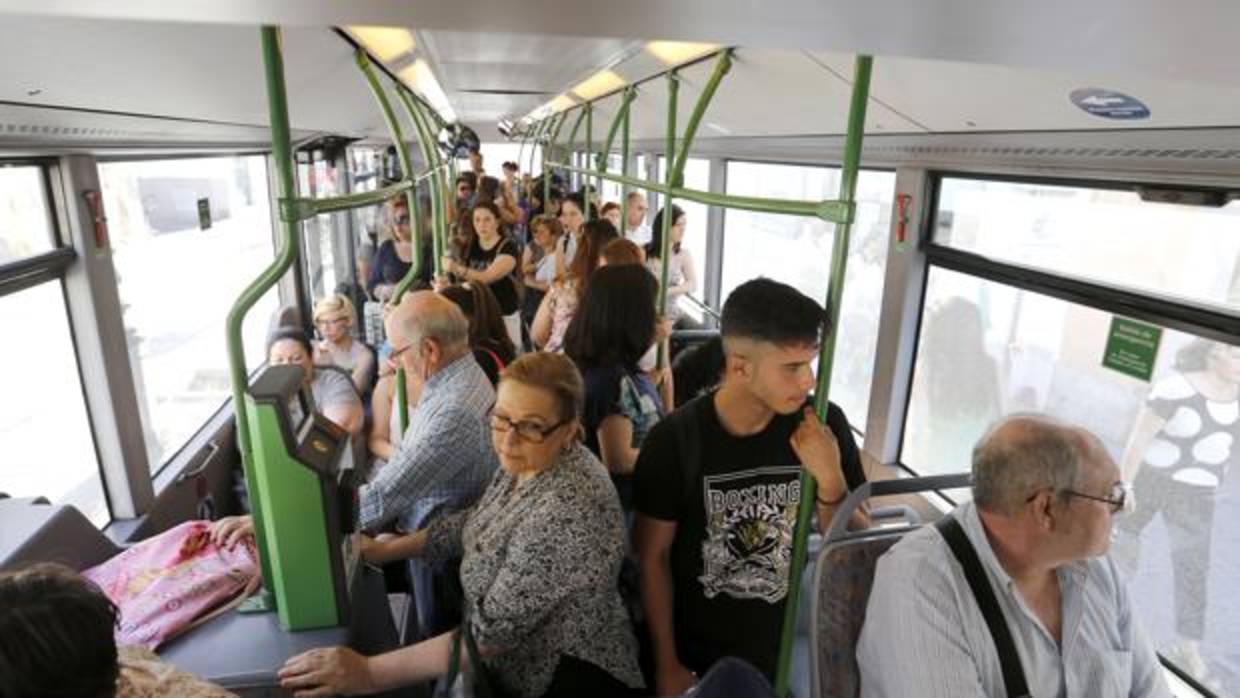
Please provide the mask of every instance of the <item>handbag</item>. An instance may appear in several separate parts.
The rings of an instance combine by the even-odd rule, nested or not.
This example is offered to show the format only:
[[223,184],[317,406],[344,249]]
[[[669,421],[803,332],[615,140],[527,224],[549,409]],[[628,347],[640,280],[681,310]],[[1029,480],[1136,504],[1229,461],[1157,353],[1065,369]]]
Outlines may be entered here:
[[138,645],[154,650],[167,641],[237,606],[261,586],[261,573],[252,538],[230,549],[211,542],[208,521],[189,521],[136,544],[101,564],[83,572],[83,576],[97,585],[118,608],[120,619],[115,634],[118,645]]
[[[493,688],[479,654],[469,621],[471,604],[467,601],[459,630],[453,634],[448,671],[436,687],[435,698],[502,698],[502,694]],[[461,644],[465,645],[469,661],[465,671],[461,670]]]

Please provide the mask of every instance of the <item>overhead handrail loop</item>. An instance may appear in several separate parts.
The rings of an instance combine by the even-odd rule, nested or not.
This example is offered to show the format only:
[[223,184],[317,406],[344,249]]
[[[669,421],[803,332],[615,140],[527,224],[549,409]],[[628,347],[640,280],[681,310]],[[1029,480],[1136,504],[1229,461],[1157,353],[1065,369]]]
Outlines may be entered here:
[[[803,469],[800,476],[801,494],[794,537],[775,686],[777,696],[789,696],[791,657],[795,636],[801,577],[806,561],[808,537],[817,494],[815,480]],[[818,419],[825,423],[829,405],[828,397],[833,366],[851,231],[851,223],[840,223],[834,231],[829,287],[826,303],[828,332],[821,342],[815,398],[815,409]],[[860,55],[855,59],[853,86],[850,104],[847,135],[839,191],[839,200],[850,202],[854,201],[859,168],[872,67],[872,57]]]

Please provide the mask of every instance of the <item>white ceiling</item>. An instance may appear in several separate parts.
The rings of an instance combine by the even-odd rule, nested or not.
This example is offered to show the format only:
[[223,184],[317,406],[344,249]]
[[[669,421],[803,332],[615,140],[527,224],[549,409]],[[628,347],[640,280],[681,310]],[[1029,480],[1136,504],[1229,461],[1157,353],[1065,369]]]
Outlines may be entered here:
[[[68,138],[105,117],[87,112],[57,112],[46,106],[106,111],[111,139],[127,142],[263,142],[267,117],[258,28],[247,24],[97,19],[88,15],[128,13],[146,17],[190,16],[208,10],[195,1],[84,3],[60,0],[44,9],[57,15],[4,14],[17,0],[0,0],[0,104],[0,144],[33,140],[25,125],[41,129],[37,138]],[[1008,65],[987,65],[932,56],[979,53],[950,45],[960,29],[947,21],[969,1],[944,2],[945,16],[912,32],[898,16],[883,40],[901,51],[923,50],[929,58],[877,57],[866,126],[870,134],[1114,129],[1135,127],[1155,129],[1240,126],[1240,83],[1206,68],[1207,58],[1234,50],[1240,62],[1240,41],[1220,46],[1207,31],[1189,52],[1179,26],[1146,27],[1139,51],[1132,37],[1119,35],[1070,52],[1075,70],[1049,68],[1067,55],[1010,65],[1034,49],[1060,47],[1062,36],[1038,35],[1034,19],[1013,46],[998,46],[1012,20],[978,10],[971,26],[996,28],[985,40],[990,56]],[[605,66],[634,82],[662,68],[633,38],[592,38],[560,34],[589,21],[592,31],[621,34],[642,26],[649,37],[664,36],[655,25],[667,11],[611,25],[617,2],[559,14],[560,0],[546,0],[532,9],[529,3],[458,3],[454,12],[406,2],[423,10],[427,24],[415,25],[419,49],[435,68],[456,111],[488,141],[497,137],[492,124],[500,117],[519,117]],[[811,11],[800,2],[785,13],[769,8],[760,33],[766,47],[742,47],[701,128],[700,138],[843,133],[847,111],[853,58],[846,51],[769,47],[772,41],[801,34],[787,23]],[[321,133],[384,138],[387,130],[353,60],[351,47],[329,28],[304,26],[313,17],[345,19],[340,8],[304,0],[307,11],[294,17],[288,2],[215,1],[216,21],[287,15],[284,43],[291,121],[300,137]],[[1153,116],[1142,122],[1113,122],[1086,114],[1068,103],[1069,91],[1091,86],[1120,90],[1144,100]],[[665,80],[643,82],[633,109],[633,138],[662,141],[666,108]],[[685,0],[678,11],[698,11],[703,23],[729,36],[759,35],[744,22],[753,12],[729,0],[720,0],[707,11]],[[713,66],[709,60],[683,70],[679,113],[682,126]],[[1113,18],[1113,32],[1162,15],[1133,1],[1130,13]],[[618,98],[596,104],[593,141],[603,140]],[[401,3],[358,1],[349,19],[379,17]],[[178,119],[176,127],[157,128],[149,118],[125,128],[125,114]],[[500,17],[513,21],[512,32],[461,31],[461,23],[492,28]],[[1141,71],[1151,55],[1179,52],[1161,71]],[[532,32],[528,19],[511,20],[510,4],[544,20]],[[865,38],[868,13],[843,13]],[[1082,27],[1066,22],[1060,34],[1078,32]],[[1122,70],[1114,51],[1128,51]],[[1197,23],[1197,16],[1184,9],[1184,22]],[[1172,77],[1189,71],[1192,82]]]

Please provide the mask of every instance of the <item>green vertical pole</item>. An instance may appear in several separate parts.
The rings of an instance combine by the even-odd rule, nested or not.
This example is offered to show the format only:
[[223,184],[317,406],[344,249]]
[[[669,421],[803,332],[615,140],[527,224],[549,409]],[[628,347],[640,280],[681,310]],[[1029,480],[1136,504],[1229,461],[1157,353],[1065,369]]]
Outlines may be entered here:
[[[630,106],[634,96],[634,88],[630,86],[626,90],[625,103],[622,126],[622,158],[621,173],[623,177],[628,177],[630,173]],[[628,204],[630,189],[628,185],[624,185],[621,190],[621,228],[620,232],[622,237],[626,237]]]
[[[592,102],[587,102],[585,106],[586,134],[586,163],[585,167],[589,169],[589,164],[592,158],[592,137],[593,109]],[[583,213],[586,222],[590,222],[590,204],[592,200],[591,191],[593,184],[591,175],[585,175],[583,179],[584,204],[585,204]]]
[[[365,51],[359,49],[355,55],[355,59],[364,76],[379,106],[395,146],[405,181],[414,181],[415,175],[402,127],[373,68],[371,61]],[[417,200],[416,186],[406,191],[406,200],[410,215],[411,240],[414,251],[411,268],[393,291],[393,300],[398,303],[405,292],[420,273],[421,257],[417,238],[420,230],[420,211]]]
[[[278,247],[275,260],[244,290],[228,313],[226,324],[226,334],[237,439],[248,491],[250,495],[256,542],[260,550],[261,571],[265,580],[273,579],[266,543],[265,526],[258,503],[258,492],[246,394],[248,384],[243,341],[242,327],[246,314],[298,259],[298,223],[294,217],[286,215],[282,204],[278,211],[280,219]],[[296,199],[294,171],[280,32],[278,27],[264,26],[260,31],[272,142],[272,156],[274,161],[280,203]]]
[[[801,494],[795,531],[775,685],[776,695],[782,698],[788,696],[792,647],[794,643],[802,574],[806,560],[808,535],[815,507],[816,483],[803,469],[800,476]],[[833,242],[829,289],[826,301],[829,329],[821,343],[815,400],[815,410],[820,421],[825,422],[828,409],[828,399],[847,260],[852,223],[836,224]],[[842,165],[839,201],[854,202],[864,130],[872,63],[872,57],[860,55],[855,60],[853,87],[851,98],[844,158]]]
[[[676,172],[674,160],[676,139],[679,78],[676,71],[668,72],[668,98],[666,134],[667,185],[669,189],[663,197],[661,222],[660,279],[656,308],[660,315],[666,314],[667,290],[669,271],[669,258],[671,251],[670,232],[672,221],[670,188],[675,186],[674,179]],[[663,369],[667,360],[663,343],[660,342],[657,357],[657,368]]]
[[543,171],[544,185],[543,208],[544,214],[548,209],[548,205],[551,192],[551,168],[550,163],[552,158],[555,157],[554,151],[558,135],[564,123],[567,119],[567,110],[558,116],[552,129],[547,143],[543,150]]

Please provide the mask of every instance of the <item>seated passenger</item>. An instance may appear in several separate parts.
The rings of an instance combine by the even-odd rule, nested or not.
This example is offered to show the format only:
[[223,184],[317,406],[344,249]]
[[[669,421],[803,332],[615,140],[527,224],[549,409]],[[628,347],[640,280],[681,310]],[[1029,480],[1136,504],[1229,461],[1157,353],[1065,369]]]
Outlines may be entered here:
[[[399,411],[396,401],[396,376],[394,372],[383,376],[376,384],[372,399],[372,415],[373,421],[368,438],[368,450],[378,465],[386,464],[399,448],[404,435],[399,425]],[[418,392],[412,389],[407,380],[406,387],[407,415],[412,416],[419,396]]]
[[302,367],[305,375],[304,383],[310,386],[317,411],[336,424],[355,435],[360,433],[364,422],[363,404],[353,383],[345,373],[331,369],[318,370],[313,362],[311,344],[301,329],[285,328],[273,334],[269,340],[268,349],[268,362],[273,365],[296,364]]
[[585,406],[583,417],[586,445],[623,484],[620,488],[622,504],[630,505],[630,477],[641,446],[646,436],[665,411],[655,385],[636,365],[654,340],[656,320],[654,309],[657,283],[644,267],[631,264],[598,269],[594,274],[581,305],[567,332],[564,351],[578,365],[585,383]]
[[55,564],[38,564],[20,571],[0,573],[0,697],[53,696],[104,698],[137,698],[149,696],[174,696],[192,698],[221,698],[235,695],[162,662],[156,654],[142,647],[117,647],[113,634],[119,621],[117,609],[102,591],[67,567]]
[[[1123,509],[1126,499],[1118,468],[1098,439],[1085,430],[1039,416],[1013,416],[994,425],[973,450],[973,500],[951,512],[975,552],[1013,640],[1030,696],[1170,696],[1159,661],[1139,625],[1125,585],[1107,554],[1114,515]],[[939,530],[927,526],[901,540],[879,559],[857,650],[862,696],[1001,696],[1007,694],[997,648],[960,565]]]
[[[624,547],[624,527],[615,492],[602,465],[578,440],[583,393],[581,378],[568,358],[545,353],[524,354],[504,371],[490,423],[491,437],[502,466],[480,500],[471,509],[439,517],[424,530],[385,542],[363,540],[362,555],[374,563],[414,556],[437,559],[463,555],[461,581],[467,610],[464,627],[477,643],[490,681],[508,695],[532,698],[538,696],[604,697],[632,695],[642,683],[630,621],[615,585]],[[382,655],[365,658],[346,648],[317,649],[290,659],[280,673],[284,688],[348,694],[374,692],[437,678],[447,672],[452,644],[460,641],[458,630]]]
[[493,384],[497,384],[501,370],[515,359],[516,352],[509,336],[497,301],[486,284],[469,282],[440,288],[439,293],[453,302],[464,312],[469,322],[469,343],[475,358]]
[[429,516],[441,510],[451,511],[470,506],[479,496],[498,465],[488,440],[487,414],[495,398],[494,390],[469,349],[469,322],[456,305],[432,291],[413,292],[389,314],[384,324],[394,349],[388,359],[402,362],[410,391],[420,393],[416,407],[410,414],[410,428],[390,462],[359,490],[359,527],[370,531],[392,522],[407,531],[417,530]]
[[375,366],[374,354],[366,345],[352,336],[352,330],[356,323],[356,316],[352,302],[344,295],[334,294],[316,302],[314,309],[314,323],[323,338],[315,347],[314,363],[321,365],[334,365],[349,373],[358,392],[363,395],[369,394]]
[[[724,304],[721,325],[727,367],[721,386],[662,419],[646,438],[635,469],[636,549],[641,572],[641,588],[654,656],[658,695],[680,695],[718,659],[731,655],[749,661],[773,680],[789,578],[794,525],[799,503],[799,478],[802,468],[814,476],[818,529],[825,529],[847,493],[865,481],[861,459],[846,418],[840,407],[830,403],[825,428],[807,404],[815,382],[813,366],[829,316],[818,304],[791,287],[768,279],[755,279],[737,287]],[[866,516],[858,513],[854,525],[866,526]]]

